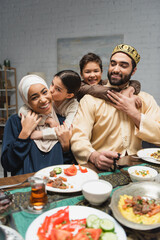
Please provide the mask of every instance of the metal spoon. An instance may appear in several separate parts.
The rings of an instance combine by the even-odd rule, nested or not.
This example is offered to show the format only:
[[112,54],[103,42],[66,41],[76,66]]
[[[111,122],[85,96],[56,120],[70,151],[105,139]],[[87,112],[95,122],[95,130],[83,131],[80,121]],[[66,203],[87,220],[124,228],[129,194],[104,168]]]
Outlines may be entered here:
[[27,178],[26,180],[20,183],[8,185],[4,185],[0,186],[0,189],[10,188],[18,186],[23,184],[29,181],[28,180]]

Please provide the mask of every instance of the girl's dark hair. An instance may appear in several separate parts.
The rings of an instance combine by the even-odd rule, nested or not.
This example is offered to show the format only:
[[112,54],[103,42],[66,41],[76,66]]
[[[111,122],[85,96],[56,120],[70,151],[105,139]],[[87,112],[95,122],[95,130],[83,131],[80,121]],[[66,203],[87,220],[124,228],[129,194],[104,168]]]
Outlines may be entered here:
[[81,79],[78,73],[74,71],[70,70],[64,70],[59,72],[53,77],[59,77],[66,88],[68,93],[74,93],[74,95],[76,95],[81,85]]
[[99,66],[102,72],[103,72],[102,62],[101,58],[97,55],[93,53],[89,53],[85,55],[84,55],[80,61],[79,63],[80,71],[81,75],[82,73],[82,72],[86,64],[90,62],[96,62]]

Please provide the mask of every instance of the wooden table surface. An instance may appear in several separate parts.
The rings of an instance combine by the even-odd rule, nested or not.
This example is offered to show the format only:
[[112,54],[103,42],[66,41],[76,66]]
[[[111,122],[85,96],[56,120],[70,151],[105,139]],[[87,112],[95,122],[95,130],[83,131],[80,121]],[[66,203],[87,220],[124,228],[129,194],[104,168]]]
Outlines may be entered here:
[[[29,174],[18,175],[9,177],[1,178],[0,179],[0,186],[4,185],[8,185],[13,184],[20,183],[27,179],[29,177],[35,174],[33,173],[27,173]],[[124,156],[126,157],[122,157],[118,162],[118,165],[123,166],[123,165],[128,166],[138,165],[139,164],[143,163],[145,162],[139,159],[132,158],[131,156]],[[104,172],[97,169],[92,163],[88,162],[87,164],[83,165],[84,166],[89,168],[93,170],[98,173]],[[15,189],[29,186],[29,183],[24,183],[23,185],[17,186],[13,188],[12,186],[12,189]],[[5,189],[7,190],[11,189],[9,188]]]

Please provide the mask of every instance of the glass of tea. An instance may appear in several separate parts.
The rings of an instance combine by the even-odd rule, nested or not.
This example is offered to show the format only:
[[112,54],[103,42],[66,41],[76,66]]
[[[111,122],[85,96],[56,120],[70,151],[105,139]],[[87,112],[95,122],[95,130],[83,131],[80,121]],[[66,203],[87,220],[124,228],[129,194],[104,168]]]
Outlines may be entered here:
[[45,206],[47,204],[48,200],[47,194],[46,187],[47,180],[32,176],[33,177],[29,177],[28,180],[31,186],[30,204],[31,208],[32,206],[34,210],[42,210]]

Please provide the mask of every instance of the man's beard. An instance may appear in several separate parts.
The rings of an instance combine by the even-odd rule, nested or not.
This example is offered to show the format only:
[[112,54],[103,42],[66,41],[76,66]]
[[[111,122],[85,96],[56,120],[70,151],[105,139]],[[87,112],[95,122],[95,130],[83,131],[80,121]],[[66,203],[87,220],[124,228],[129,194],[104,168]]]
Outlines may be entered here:
[[112,76],[113,74],[108,72],[108,79],[111,85],[118,86],[124,85],[126,83],[130,80],[132,73],[132,71],[130,74],[126,75],[123,77],[122,76],[122,74],[118,74],[116,75],[122,78],[119,79],[113,78]]

